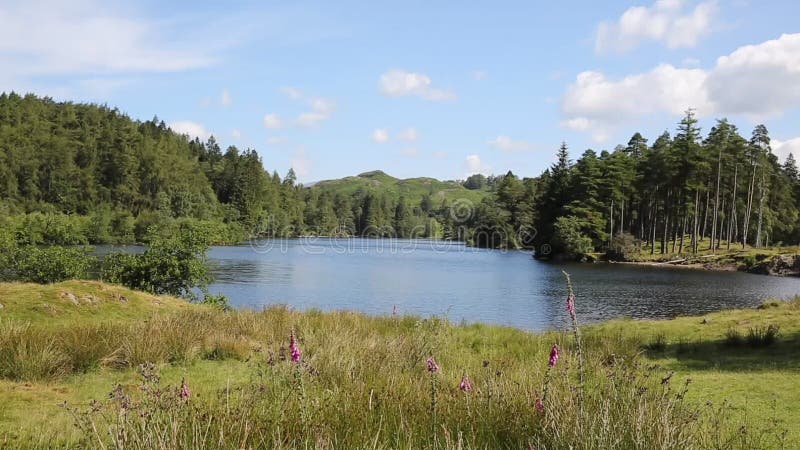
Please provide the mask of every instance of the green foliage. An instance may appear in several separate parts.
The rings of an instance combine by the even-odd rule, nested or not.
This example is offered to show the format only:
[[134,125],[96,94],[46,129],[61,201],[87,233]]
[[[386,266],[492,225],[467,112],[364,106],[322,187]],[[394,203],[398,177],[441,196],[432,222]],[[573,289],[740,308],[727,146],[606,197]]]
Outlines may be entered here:
[[47,247],[23,246],[18,248],[14,254],[10,278],[15,280],[39,283],[52,283],[72,279],[85,279],[89,277],[90,270],[95,263],[95,259],[89,255],[85,248],[77,248],[54,246]]
[[631,234],[624,231],[623,233],[615,235],[612,241],[611,246],[606,252],[606,258],[609,260],[626,260],[638,254],[641,250],[641,242]]
[[485,175],[481,174],[475,174],[470,176],[465,180],[463,184],[467,189],[472,190],[476,190],[481,189],[485,187],[487,182]]
[[570,216],[568,217],[559,217],[555,222],[552,249],[557,254],[562,254],[571,259],[579,260],[584,258],[586,254],[592,251],[593,247],[591,238],[582,233],[583,223],[579,218]]
[[195,289],[203,288],[212,280],[206,262],[206,253],[210,236],[207,229],[182,223],[178,228],[166,236],[157,230],[152,230],[148,248],[141,254],[115,253],[106,256],[101,265],[101,279],[108,282],[121,284],[129,288],[157,294],[167,294],[196,299]]

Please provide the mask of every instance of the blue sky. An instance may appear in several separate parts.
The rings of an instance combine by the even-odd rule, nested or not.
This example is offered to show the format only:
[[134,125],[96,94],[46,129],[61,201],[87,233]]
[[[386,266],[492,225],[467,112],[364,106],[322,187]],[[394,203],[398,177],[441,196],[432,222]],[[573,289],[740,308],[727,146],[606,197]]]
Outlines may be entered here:
[[717,117],[729,117],[747,137],[755,123],[765,122],[771,133],[776,154],[800,153],[800,3],[793,1],[760,2],[739,0],[616,2],[415,2],[100,2],[95,0],[12,2],[0,1],[0,91],[33,92],[61,99],[107,103],[138,119],[161,118],[177,130],[204,138],[213,133],[222,144],[257,149],[267,169],[284,173],[293,166],[302,181],[336,178],[379,168],[398,177],[429,176],[454,180],[475,172],[502,173],[510,169],[523,176],[535,176],[550,164],[561,140],[567,141],[574,158],[587,148],[612,149],[638,130],[651,140],[666,129],[673,131],[683,109],[696,108],[706,132]]

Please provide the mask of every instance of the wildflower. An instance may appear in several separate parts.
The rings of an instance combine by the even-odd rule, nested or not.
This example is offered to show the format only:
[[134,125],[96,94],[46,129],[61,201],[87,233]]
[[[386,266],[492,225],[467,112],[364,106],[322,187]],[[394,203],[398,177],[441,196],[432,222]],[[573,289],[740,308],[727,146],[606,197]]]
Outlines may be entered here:
[[188,399],[190,396],[190,391],[185,381],[185,378],[183,378],[181,384],[179,395],[180,399]]
[[553,345],[553,346],[550,353],[549,360],[549,366],[551,367],[555,366],[559,358],[559,353],[557,345]]
[[544,406],[541,398],[537,398],[535,402],[535,408],[538,413],[543,413],[544,411]]
[[461,380],[459,387],[460,390],[466,392],[471,392],[473,389],[473,387],[470,380],[468,376],[464,375]]
[[395,317],[398,315],[397,305],[393,305],[392,315]]
[[569,313],[572,320],[576,320],[575,308],[574,303],[574,294],[570,292],[567,298],[567,309]]
[[296,363],[300,363],[302,353],[297,343],[295,336],[294,330],[291,331],[290,338],[290,342],[289,346],[291,357],[292,362]]
[[440,370],[440,368],[433,357],[433,356],[427,358],[426,362],[427,366],[427,370],[432,373],[438,373]]

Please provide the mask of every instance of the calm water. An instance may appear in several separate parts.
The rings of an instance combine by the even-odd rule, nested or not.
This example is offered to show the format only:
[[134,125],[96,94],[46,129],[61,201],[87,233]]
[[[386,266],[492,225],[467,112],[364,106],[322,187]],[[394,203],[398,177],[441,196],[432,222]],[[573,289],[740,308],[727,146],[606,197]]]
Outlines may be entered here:
[[225,294],[234,306],[258,308],[268,304],[284,303],[297,308],[350,309],[373,314],[390,314],[395,304],[400,312],[424,316],[448,314],[452,320],[480,321],[537,330],[561,326],[565,318],[564,304],[565,290],[561,269],[572,273],[577,298],[577,309],[583,322],[598,321],[623,316],[638,318],[668,318],[676,315],[699,314],[727,308],[755,306],[767,298],[785,298],[800,294],[800,279],[771,277],[738,273],[697,271],[677,268],[658,268],[603,264],[549,264],[533,260],[528,252],[473,249],[459,244],[425,241],[341,239],[262,240],[253,246],[213,247],[210,252],[216,282],[210,287],[212,292]]

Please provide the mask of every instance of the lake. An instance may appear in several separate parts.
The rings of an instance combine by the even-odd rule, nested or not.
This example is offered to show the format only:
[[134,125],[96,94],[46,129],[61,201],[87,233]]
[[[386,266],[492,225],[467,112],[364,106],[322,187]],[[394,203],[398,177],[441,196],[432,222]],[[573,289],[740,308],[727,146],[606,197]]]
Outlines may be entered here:
[[528,252],[479,249],[444,241],[306,238],[298,239],[258,241],[250,245],[214,247],[209,252],[216,280],[210,292],[226,294],[233,306],[254,308],[283,303],[300,309],[317,308],[324,310],[349,309],[376,315],[389,315],[395,304],[400,314],[447,315],[451,320],[500,324],[535,330],[560,327],[566,320],[564,301],[566,291],[562,268],[572,275],[576,296],[576,309],[582,322],[595,322],[623,316],[637,318],[669,318],[678,315],[696,315],[729,308],[755,307],[768,298],[786,298],[800,294],[800,279],[772,277],[733,272],[719,272],[611,264],[557,264],[535,261]]

